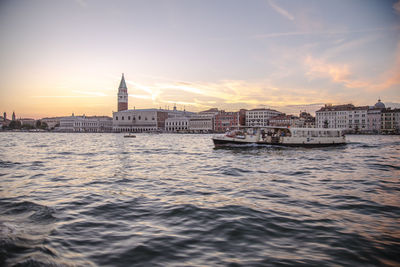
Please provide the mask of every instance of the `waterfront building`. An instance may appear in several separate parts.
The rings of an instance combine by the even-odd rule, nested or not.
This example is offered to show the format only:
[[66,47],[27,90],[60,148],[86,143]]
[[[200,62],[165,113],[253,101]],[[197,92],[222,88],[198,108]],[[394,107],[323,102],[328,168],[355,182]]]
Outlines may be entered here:
[[18,120],[20,121],[22,126],[36,127],[35,126],[36,120],[31,118],[22,118]]
[[219,112],[217,108],[213,108],[208,110],[200,112],[191,116],[190,115],[189,124],[189,131],[195,133],[205,133],[214,132],[215,126],[215,117],[218,113]]
[[300,118],[296,116],[292,115],[288,115],[282,114],[284,115],[280,115],[270,118],[269,121],[269,125],[272,126],[295,126],[299,125],[300,121]]
[[316,112],[316,128],[332,128],[349,129],[349,114],[355,107],[351,104],[347,104],[343,105],[326,105]]
[[11,120],[7,119],[7,115],[5,111],[3,114],[3,117],[0,116],[0,129],[1,129],[8,126],[10,124]]
[[367,113],[367,128],[369,133],[375,134],[379,134],[381,131],[381,116],[382,110],[386,109],[385,108],[385,104],[380,101],[382,100],[378,99],[378,102],[372,107],[370,107]]
[[309,113],[308,113],[305,111],[301,112],[300,111],[299,118],[299,122],[298,120],[295,124],[295,127],[310,128],[315,128],[315,117],[314,117]]
[[180,117],[175,117],[167,118],[165,122],[165,130],[168,132],[188,132],[189,128],[189,125],[190,119],[191,118],[182,116]]
[[260,127],[269,125],[269,119],[280,115],[284,115],[284,114],[278,111],[270,109],[263,108],[256,109],[248,110],[247,110],[245,114],[245,125],[248,126],[260,126]]
[[391,109],[389,108],[381,111],[381,133],[388,134],[399,134],[400,132],[400,109]]
[[191,132],[198,133],[204,133],[213,132],[214,130],[214,119],[215,115],[209,114],[200,114],[200,113],[194,115],[190,117],[189,122],[189,129]]
[[112,128],[112,118],[107,116],[77,116],[71,115],[73,116],[61,117],[59,120],[61,125],[55,130],[65,132],[111,132]]
[[16,116],[14,110],[12,116],[12,121],[15,121],[16,120]]
[[165,122],[168,117],[168,111],[160,109],[135,109],[131,110],[125,110],[117,112],[113,112],[113,132],[148,132],[161,131],[165,129]]
[[372,108],[367,111],[367,128],[369,133],[374,134],[379,134],[381,131],[381,115],[382,109]]
[[247,110],[245,109],[240,109],[238,113],[239,113],[239,125],[241,126],[245,126],[246,124],[246,114]]
[[359,107],[355,107],[351,110],[348,113],[348,130],[355,133],[366,133],[368,132],[367,123],[367,116],[369,108],[368,106],[363,106]]
[[41,121],[42,123],[46,123],[48,127],[48,129],[52,129],[55,128],[55,127],[60,125],[60,119],[63,117],[45,117],[47,118],[42,118]]
[[225,112],[224,110],[220,110],[215,116],[215,121],[214,130],[217,132],[225,132],[230,129],[239,126],[239,122],[240,116],[239,112]]
[[383,129],[387,129],[388,132],[391,126],[382,126],[382,115],[391,122],[389,114],[387,118],[382,113],[385,109],[385,105],[380,100],[373,106],[359,106],[357,107],[351,104],[334,106],[330,105],[326,105],[316,112],[316,123],[318,128],[339,128],[343,129],[347,132],[354,133],[380,133]]

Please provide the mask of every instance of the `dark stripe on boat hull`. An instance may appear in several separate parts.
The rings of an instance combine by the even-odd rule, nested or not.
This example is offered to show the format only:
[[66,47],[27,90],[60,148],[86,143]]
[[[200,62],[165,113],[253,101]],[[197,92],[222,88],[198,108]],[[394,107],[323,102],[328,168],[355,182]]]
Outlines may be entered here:
[[274,145],[278,146],[295,147],[311,147],[309,148],[316,147],[324,147],[339,146],[346,145],[346,143],[327,143],[313,144],[309,143],[299,144],[290,144],[274,143],[270,143],[260,142],[254,143],[244,142],[229,140],[213,139],[214,145],[217,146],[239,145],[248,145],[252,144],[263,145]]

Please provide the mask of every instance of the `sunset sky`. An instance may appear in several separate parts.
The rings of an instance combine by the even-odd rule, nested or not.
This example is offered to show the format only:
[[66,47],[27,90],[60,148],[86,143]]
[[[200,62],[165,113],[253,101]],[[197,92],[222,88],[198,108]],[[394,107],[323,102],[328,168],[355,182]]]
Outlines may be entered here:
[[126,78],[129,96],[129,108],[172,108],[175,102],[179,110],[201,111],[213,107],[233,111],[243,108],[266,107],[297,115],[300,110],[313,112],[325,103],[365,105],[374,105],[379,97],[388,106],[400,106],[400,2],[387,0],[250,0],[144,0],[140,1],[108,0],[1,0],[0,6],[0,112],[10,114],[15,111],[18,117],[36,118],[77,114],[110,116],[117,108],[117,91],[122,72]]

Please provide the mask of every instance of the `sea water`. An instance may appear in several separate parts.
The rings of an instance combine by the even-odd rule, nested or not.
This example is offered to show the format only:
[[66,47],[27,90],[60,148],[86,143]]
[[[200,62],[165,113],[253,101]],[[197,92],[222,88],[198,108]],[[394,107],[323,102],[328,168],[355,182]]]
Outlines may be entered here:
[[210,135],[156,134],[137,134],[135,138],[124,138],[122,134],[23,133],[4,132],[0,134],[0,266],[265,266],[276,265],[333,266],[400,265],[400,136],[348,136],[349,145],[326,148],[290,148],[263,146],[255,146],[215,149]]

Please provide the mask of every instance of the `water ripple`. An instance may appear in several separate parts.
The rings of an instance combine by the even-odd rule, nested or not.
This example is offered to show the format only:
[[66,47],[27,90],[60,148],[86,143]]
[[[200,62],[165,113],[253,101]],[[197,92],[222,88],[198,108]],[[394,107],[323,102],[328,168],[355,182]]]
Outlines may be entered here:
[[399,266],[400,229],[399,176],[400,143],[397,136],[348,136],[350,144],[337,148],[306,149],[264,146],[230,147],[214,149],[209,135],[137,134],[136,140],[126,140],[121,134],[1,133],[0,138],[3,149],[0,153],[0,265],[12,266],[240,266],[302,265],[307,266]]

